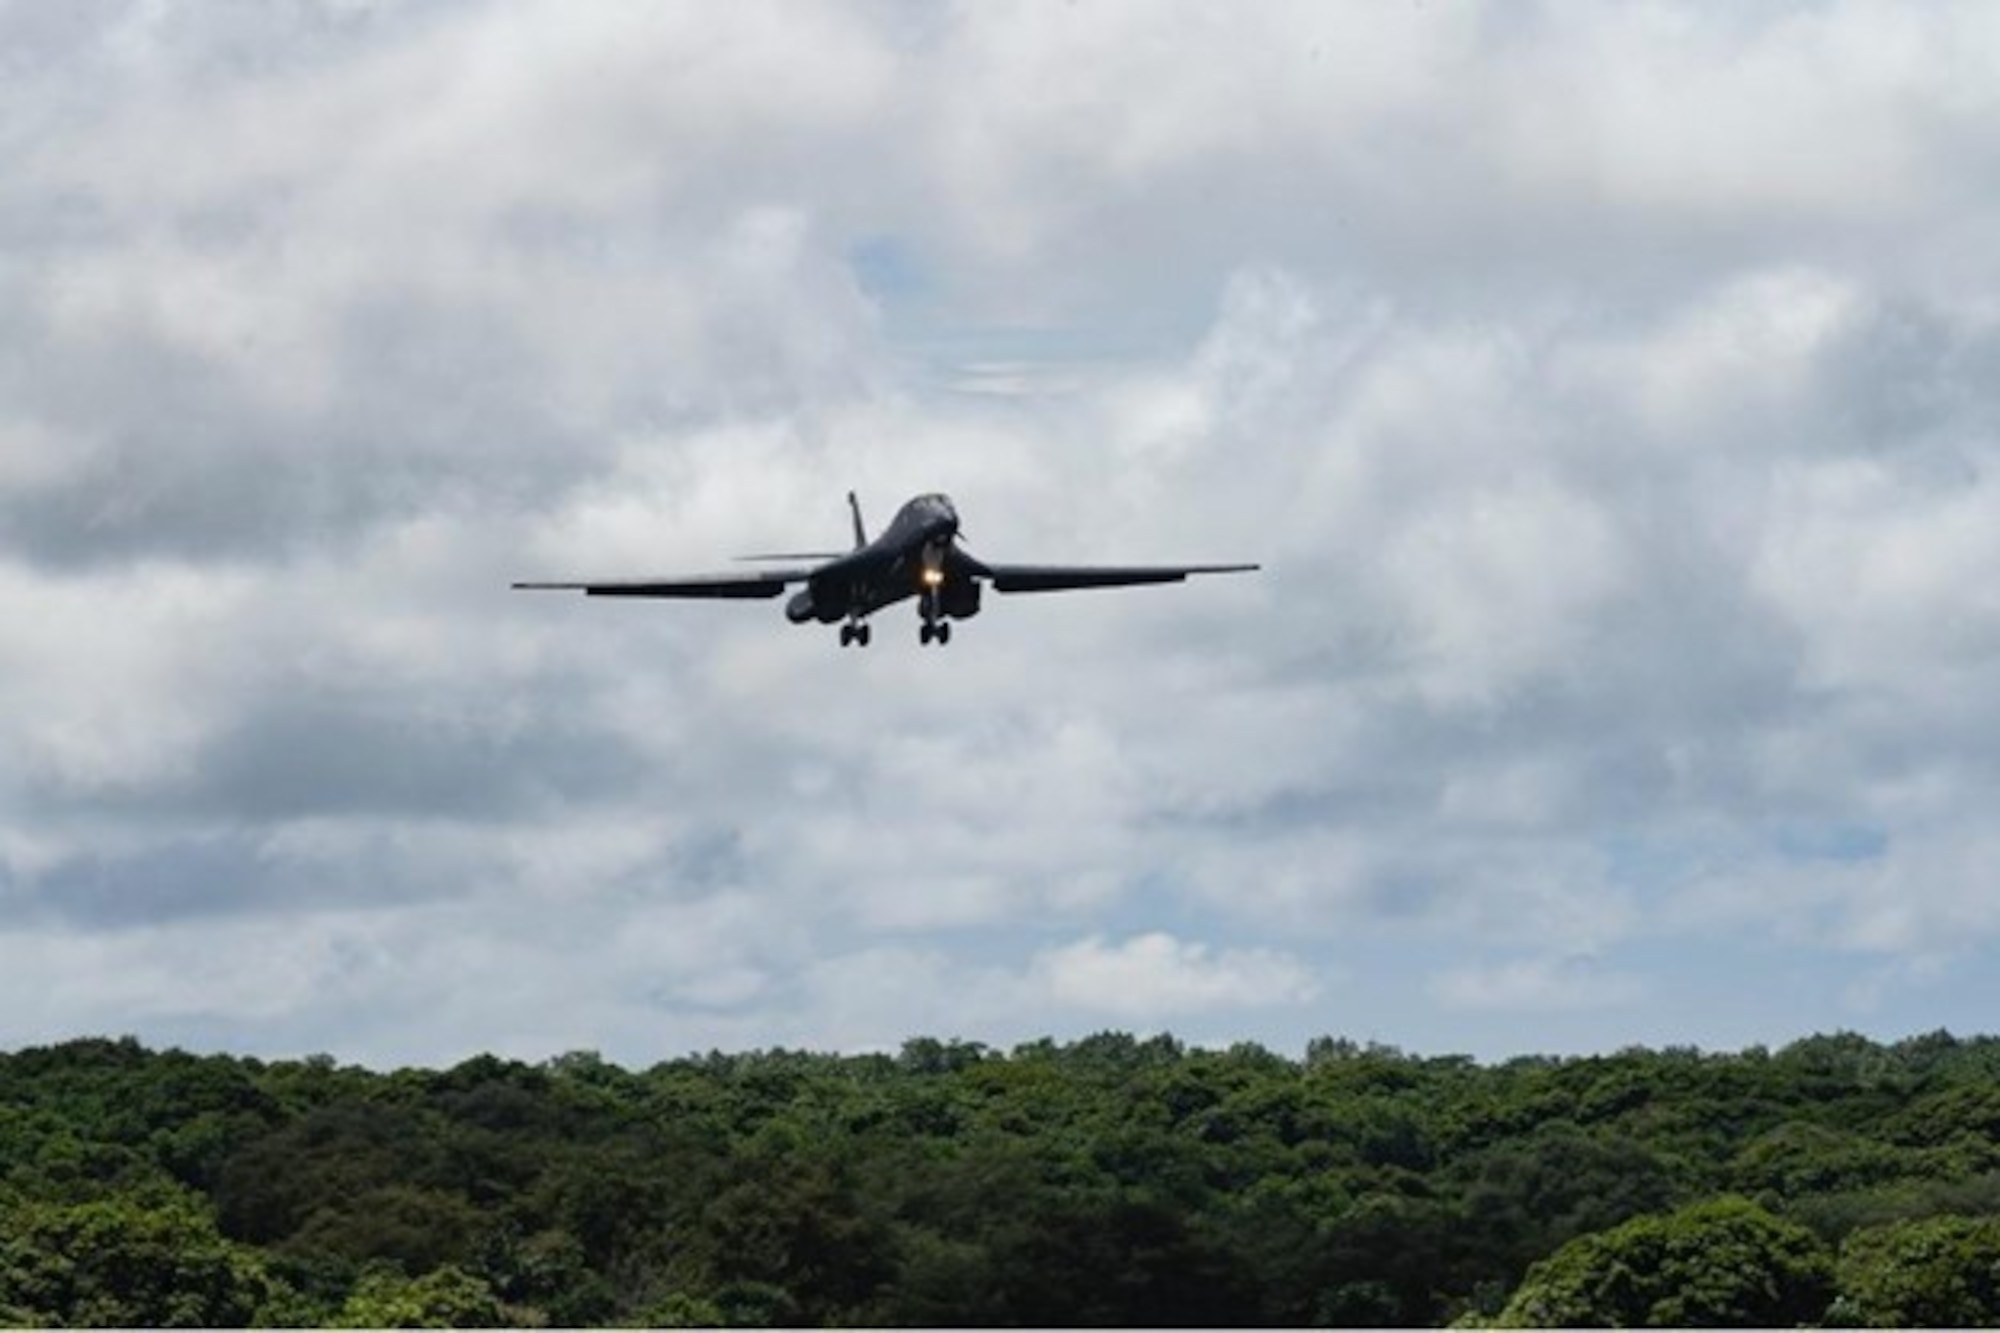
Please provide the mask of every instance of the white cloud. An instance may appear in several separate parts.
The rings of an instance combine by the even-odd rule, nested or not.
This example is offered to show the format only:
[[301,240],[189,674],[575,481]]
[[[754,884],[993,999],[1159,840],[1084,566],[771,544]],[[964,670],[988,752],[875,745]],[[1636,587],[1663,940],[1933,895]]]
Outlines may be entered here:
[[1886,455],[1797,461],[1779,474],[1773,491],[1771,523],[1753,572],[1761,589],[1804,634],[1811,682],[1832,689],[1887,690],[1911,700],[1930,695],[1929,707],[1948,706],[1937,692],[1970,688],[2000,646],[2000,592],[1986,575],[2000,558],[2000,494],[1979,458],[1939,475],[1922,460]]
[[1392,597],[1419,611],[1416,621],[1419,688],[1442,703],[1489,702],[1493,693],[1532,679],[1561,676],[1589,645],[1592,624],[1610,597],[1629,590],[1622,552],[1610,521],[1594,502],[1555,483],[1532,481],[1491,491],[1455,496],[1413,519],[1383,554]]
[[1112,945],[1098,935],[1042,952],[1034,962],[1035,978],[1059,1003],[1132,1021],[1162,1023],[1177,1017],[1219,1009],[1252,1008],[1299,1003],[1311,998],[1318,988],[1309,969],[1297,959],[1273,949],[1217,950],[1198,942],[1184,942],[1166,933],[1152,932]]
[[1640,978],[1603,969],[1584,956],[1522,958],[1495,965],[1457,968],[1433,976],[1429,990],[1444,1005],[1459,1009],[1537,1012],[1586,1010],[1627,1005],[1642,997],[1647,989]]
[[[1601,999],[1603,1045],[1630,1031],[1617,1000],[1687,985],[1754,1007],[1745,979],[1700,975],[1713,945],[1759,940],[1805,971],[1879,959],[1878,1022],[1967,1002],[1950,968],[1915,986],[1908,958],[1967,958],[2000,936],[1983,880],[1994,773],[1996,351],[1993,18],[1985,7],[1346,9],[1276,3],[1017,7],[566,5],[525,0],[416,7],[135,5],[89,22],[0,10],[23,58],[0,155],[0,598],[0,789],[17,815],[0,833],[1,946],[67,967],[27,1033],[106,1025],[404,1058],[565,1042],[646,1056],[680,1044],[893,1043],[919,1029],[1005,1040],[1111,1020],[1298,1034],[1322,979],[1381,964],[1382,1004],[1448,1047],[1475,1006],[1528,1015]],[[840,546],[852,487],[878,527],[905,494],[951,490],[990,559],[1261,559],[1259,576],[1076,598],[997,598],[941,653],[892,613],[865,654],[784,624],[773,606],[621,604],[507,594],[509,579],[703,569],[746,551]],[[296,925],[308,987],[247,1018],[259,982],[176,970],[205,939],[252,952]],[[1835,830],[1834,852],[1787,843],[1798,828]]]
[[238,671],[234,665],[213,659],[202,645],[234,624],[252,594],[250,579],[174,566],[149,565],[76,580],[50,581],[13,566],[0,565],[0,598],[15,629],[0,646],[0,698],[4,698],[10,744],[0,767],[88,798],[103,791],[136,790],[179,777],[215,722],[213,707]]
[[1634,395],[1644,425],[1665,440],[1686,441],[1686,447],[1700,449],[1705,441],[1725,440],[1737,447],[1784,447],[1792,443],[1785,420],[1811,408],[1821,388],[1816,379],[1828,349],[1865,315],[1864,302],[1851,283],[1824,272],[1794,268],[1756,271],[1728,280],[1623,345],[1586,350],[1576,366],[1609,390]]

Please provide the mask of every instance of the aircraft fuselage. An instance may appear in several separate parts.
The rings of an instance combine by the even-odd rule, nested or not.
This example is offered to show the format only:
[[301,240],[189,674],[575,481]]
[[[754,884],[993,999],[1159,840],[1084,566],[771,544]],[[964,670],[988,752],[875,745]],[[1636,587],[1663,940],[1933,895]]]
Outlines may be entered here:
[[918,496],[904,505],[878,537],[813,570],[804,589],[790,598],[785,611],[791,623],[853,621],[911,597],[921,598],[925,622],[933,625],[948,618],[965,619],[978,613],[980,599],[977,577],[985,568],[954,545],[959,529],[958,514],[948,498],[939,493]]

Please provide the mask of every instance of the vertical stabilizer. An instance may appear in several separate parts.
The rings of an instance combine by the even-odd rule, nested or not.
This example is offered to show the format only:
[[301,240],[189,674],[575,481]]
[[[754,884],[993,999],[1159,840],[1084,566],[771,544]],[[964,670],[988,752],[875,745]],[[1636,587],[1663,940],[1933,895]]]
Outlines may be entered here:
[[867,544],[867,537],[861,512],[855,492],[849,491],[847,497],[851,509],[855,547],[859,549]]

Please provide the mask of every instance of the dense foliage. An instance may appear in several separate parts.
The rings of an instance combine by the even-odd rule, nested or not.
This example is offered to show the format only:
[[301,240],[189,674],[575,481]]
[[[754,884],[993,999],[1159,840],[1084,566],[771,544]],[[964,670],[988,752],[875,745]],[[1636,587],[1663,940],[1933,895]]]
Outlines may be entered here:
[[2000,1321],[2000,1039],[1929,1036],[1885,1046],[1846,1034],[1724,1056],[1677,1049],[1483,1065],[1319,1039],[1296,1061],[1247,1045],[1219,1052],[1109,1034],[999,1053],[974,1044],[913,1040],[898,1055],[714,1054],[630,1072],[582,1052],[535,1066],[482,1057],[438,1073],[153,1052],[130,1040],[88,1040],[0,1055],[0,1323],[187,1325],[792,1324],[1986,1324]]

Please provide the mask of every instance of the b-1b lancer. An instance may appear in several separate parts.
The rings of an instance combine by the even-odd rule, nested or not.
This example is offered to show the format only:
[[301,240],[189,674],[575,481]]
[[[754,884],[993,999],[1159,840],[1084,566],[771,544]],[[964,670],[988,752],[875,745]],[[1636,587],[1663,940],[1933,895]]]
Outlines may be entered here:
[[840,624],[841,645],[870,643],[869,615],[906,599],[916,598],[920,643],[948,644],[954,620],[968,619],[979,613],[983,583],[1002,593],[1056,591],[1185,581],[1188,575],[1255,571],[1258,564],[1143,566],[1092,566],[987,564],[959,546],[960,520],[952,503],[944,494],[925,494],[906,502],[886,529],[871,541],[867,536],[857,498],[849,492],[855,546],[847,552],[739,557],[747,561],[789,562],[775,568],[722,574],[590,582],[516,582],[515,589],[580,591],[595,596],[719,599],[772,598],[794,585],[804,585],[787,601],[786,616],[793,623]]

